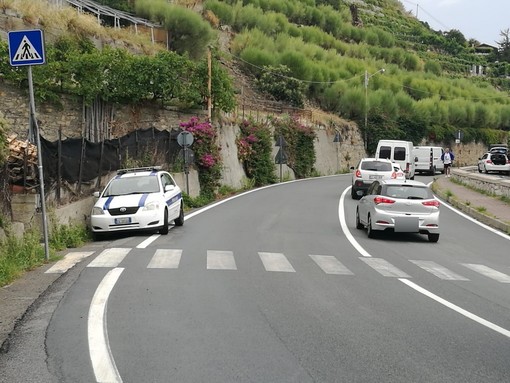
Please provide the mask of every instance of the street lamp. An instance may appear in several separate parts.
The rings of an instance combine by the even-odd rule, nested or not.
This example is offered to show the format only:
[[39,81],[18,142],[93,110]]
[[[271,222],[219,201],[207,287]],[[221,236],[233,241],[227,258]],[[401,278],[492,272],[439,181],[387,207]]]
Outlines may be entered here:
[[364,89],[365,87],[365,119],[364,123],[365,127],[365,150],[368,151],[368,87],[369,79],[373,76],[379,73],[384,73],[386,69],[382,68],[377,71],[369,75],[367,70],[365,70]]

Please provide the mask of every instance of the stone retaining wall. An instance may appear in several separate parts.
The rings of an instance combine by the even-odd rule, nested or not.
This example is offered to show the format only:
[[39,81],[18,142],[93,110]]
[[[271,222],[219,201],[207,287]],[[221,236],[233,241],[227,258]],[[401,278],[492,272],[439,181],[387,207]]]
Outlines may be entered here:
[[456,168],[452,169],[452,177],[463,184],[478,190],[485,192],[490,195],[497,196],[502,196],[510,198],[510,178],[503,178],[493,177],[478,173],[476,167],[466,167],[462,168]]

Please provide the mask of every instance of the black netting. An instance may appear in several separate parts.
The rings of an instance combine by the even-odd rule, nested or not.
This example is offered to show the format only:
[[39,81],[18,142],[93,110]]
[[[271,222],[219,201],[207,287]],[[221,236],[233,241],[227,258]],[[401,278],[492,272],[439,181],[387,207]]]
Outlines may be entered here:
[[136,161],[140,161],[154,165],[173,164],[177,157],[180,149],[177,139],[180,130],[162,131],[152,128],[135,131],[117,139],[109,140],[99,143],[95,143],[82,139],[67,139],[60,141],[50,142],[41,137],[41,149],[46,182],[51,183],[59,178],[71,183],[91,181],[99,176],[105,175]]

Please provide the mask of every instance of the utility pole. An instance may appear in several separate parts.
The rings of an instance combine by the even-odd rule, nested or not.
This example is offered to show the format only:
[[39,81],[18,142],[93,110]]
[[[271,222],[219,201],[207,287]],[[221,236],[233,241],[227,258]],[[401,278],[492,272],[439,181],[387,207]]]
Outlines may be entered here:
[[208,62],[208,101],[207,99],[208,107],[208,121],[211,122],[212,114],[212,61],[211,48],[212,47],[208,46],[208,52],[207,56]]

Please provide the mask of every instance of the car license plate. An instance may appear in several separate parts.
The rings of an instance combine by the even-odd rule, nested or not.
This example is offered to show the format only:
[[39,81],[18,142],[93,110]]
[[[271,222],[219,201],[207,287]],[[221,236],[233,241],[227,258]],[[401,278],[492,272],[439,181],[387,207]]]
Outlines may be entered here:
[[419,230],[419,219],[416,217],[399,217],[395,219],[395,224],[394,231],[397,232],[418,232]]
[[383,176],[381,175],[369,175],[369,179],[382,179]]
[[115,218],[114,220],[114,223],[118,225],[123,224],[130,224],[131,222],[131,218],[129,217],[123,217],[119,218]]

